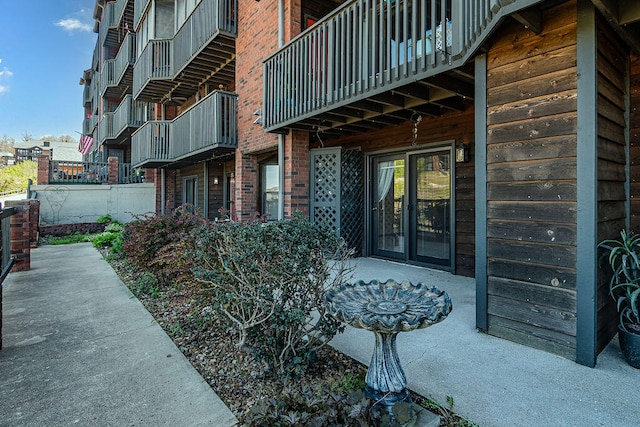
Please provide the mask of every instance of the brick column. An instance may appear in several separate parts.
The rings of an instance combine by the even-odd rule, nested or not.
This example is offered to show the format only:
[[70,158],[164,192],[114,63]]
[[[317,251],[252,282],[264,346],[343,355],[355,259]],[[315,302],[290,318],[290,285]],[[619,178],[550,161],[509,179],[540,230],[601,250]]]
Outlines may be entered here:
[[119,163],[117,157],[110,157],[107,159],[108,167],[108,181],[107,183],[111,185],[115,185],[119,183],[118,170]]
[[[176,203],[176,171],[165,169],[165,214],[169,214],[175,209]],[[162,197],[162,183],[161,170],[157,168],[156,181],[156,200],[157,212],[159,215],[162,211],[161,209]]]
[[16,259],[11,271],[28,271],[30,268],[30,244],[31,230],[29,218],[31,207],[28,200],[20,200],[16,201],[6,201],[6,207],[16,207],[17,212],[10,217],[10,247],[11,255]]
[[49,184],[50,168],[50,160],[49,153],[50,152],[46,151],[42,154],[37,156],[38,171],[37,174],[37,185],[45,185]]
[[258,184],[258,177],[257,173],[258,167],[255,156],[241,154],[239,149],[236,153],[235,184],[235,194],[233,211],[231,215],[239,221],[245,221],[250,219],[257,210]]
[[30,244],[30,248],[36,248],[38,243],[39,231],[39,220],[40,200],[29,200],[29,212],[28,219],[30,232],[29,239]]
[[290,137],[287,137],[285,143],[285,156],[284,197],[284,214],[285,218],[290,218],[294,212],[299,210],[306,216],[309,211],[309,132],[293,131]]

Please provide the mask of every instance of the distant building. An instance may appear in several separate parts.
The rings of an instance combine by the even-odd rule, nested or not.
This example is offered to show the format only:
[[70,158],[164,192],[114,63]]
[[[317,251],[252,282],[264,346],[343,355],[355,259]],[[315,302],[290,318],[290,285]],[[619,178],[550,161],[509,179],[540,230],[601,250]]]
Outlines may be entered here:
[[15,157],[14,153],[8,152],[0,152],[0,166],[7,166],[15,164]]
[[49,151],[52,160],[78,161],[82,161],[82,154],[77,150],[78,146],[76,142],[47,141],[37,140],[32,140],[14,144],[15,156],[15,162],[17,163],[28,160],[37,161],[37,156],[41,154],[45,151]]

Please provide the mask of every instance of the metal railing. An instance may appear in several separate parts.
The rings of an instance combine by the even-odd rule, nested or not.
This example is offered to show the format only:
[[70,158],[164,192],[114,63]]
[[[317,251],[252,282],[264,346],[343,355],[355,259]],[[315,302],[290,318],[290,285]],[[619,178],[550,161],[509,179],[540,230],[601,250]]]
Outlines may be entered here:
[[118,180],[119,184],[123,184],[140,183],[144,182],[144,169],[133,168],[130,163],[119,163],[118,168]]
[[1,237],[0,256],[1,265],[0,268],[0,286],[9,272],[12,266],[14,261],[11,257],[10,244],[10,217],[18,212],[13,206],[8,208],[4,208],[0,210],[0,233]]
[[105,162],[83,162],[50,160],[50,170],[49,183],[66,184],[100,184],[104,182],[108,182],[108,164]]
[[220,91],[214,91],[175,119],[171,121],[151,121],[146,123],[133,134],[131,147],[132,151],[132,164],[137,165],[144,163],[151,163],[164,164],[187,157],[212,148],[227,148],[232,149],[237,147],[237,126],[236,122],[237,100],[237,95],[233,93]]
[[[101,184],[109,182],[109,166],[107,162],[86,162],[66,161],[50,160],[49,184]],[[143,182],[143,175],[138,171],[129,163],[118,163],[118,184],[123,184]]]
[[414,0],[398,1],[376,0],[352,0],[347,2],[265,60],[264,67],[263,123],[267,131],[294,122],[301,118],[312,116],[328,108],[347,104],[459,66],[466,59],[465,55],[492,29],[488,25],[507,4],[512,11],[532,4],[532,0]]

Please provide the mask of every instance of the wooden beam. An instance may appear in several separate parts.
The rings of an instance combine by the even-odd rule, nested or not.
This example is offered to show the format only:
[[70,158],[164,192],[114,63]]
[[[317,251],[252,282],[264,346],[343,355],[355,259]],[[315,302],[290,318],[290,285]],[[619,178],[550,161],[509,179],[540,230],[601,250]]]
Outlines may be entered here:
[[512,17],[522,24],[525,28],[529,29],[536,34],[540,34],[542,27],[542,13],[540,9],[536,8],[531,8],[512,14]]
[[598,113],[597,109],[598,99],[598,86],[596,16],[594,8],[590,0],[578,0],[577,29],[577,87],[578,99],[577,110],[578,114],[577,133],[577,171],[577,250],[576,273],[577,293],[576,362],[591,367],[595,366],[597,354],[597,264],[598,182]]
[[475,226],[476,233],[475,256],[476,290],[476,328],[488,331],[488,306],[487,249],[487,127],[487,59],[486,54],[476,55],[475,64],[475,87],[474,91],[475,107]]
[[469,99],[473,99],[474,95],[474,85],[470,83],[467,83],[450,75],[444,74],[440,74],[433,77],[423,80],[423,82],[431,86],[446,90]]
[[640,21],[640,3],[636,0],[629,0],[625,1],[621,1],[619,7],[619,24],[624,25]]

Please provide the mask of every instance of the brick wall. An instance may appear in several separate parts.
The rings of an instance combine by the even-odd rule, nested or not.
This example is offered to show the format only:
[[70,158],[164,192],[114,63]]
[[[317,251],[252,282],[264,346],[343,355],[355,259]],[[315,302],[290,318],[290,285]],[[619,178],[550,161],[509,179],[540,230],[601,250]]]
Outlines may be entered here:
[[[239,220],[246,220],[259,209],[257,205],[259,186],[258,159],[256,155],[278,150],[278,135],[266,133],[261,125],[253,123],[256,119],[254,112],[262,108],[263,70],[263,60],[269,54],[278,49],[278,2],[257,2],[253,0],[238,0],[238,36],[236,40],[236,91],[238,95],[238,149],[236,153],[234,212]],[[285,194],[285,211],[290,213],[296,209],[308,210],[308,136],[304,147],[304,135],[294,139],[289,135],[285,139],[285,150],[290,154],[285,162]],[[284,0],[285,23],[284,28],[285,42],[301,32],[301,0]],[[300,158],[302,163],[296,163]]]
[[284,198],[285,218],[289,217],[296,211],[301,211],[304,215],[308,215],[309,193],[309,136],[308,132],[294,131],[285,145],[285,179]]
[[108,169],[108,180],[107,184],[114,185],[118,184],[118,168],[119,164],[118,159],[117,157],[110,157],[107,159]]

